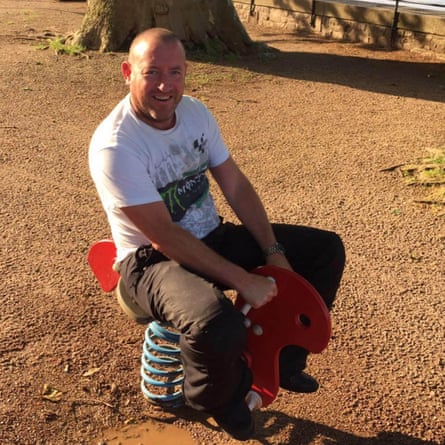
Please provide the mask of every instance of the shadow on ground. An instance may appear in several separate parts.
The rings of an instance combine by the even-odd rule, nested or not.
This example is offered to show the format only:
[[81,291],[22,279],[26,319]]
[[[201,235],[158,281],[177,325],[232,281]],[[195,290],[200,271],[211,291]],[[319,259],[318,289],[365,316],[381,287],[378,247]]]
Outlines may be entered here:
[[360,437],[350,433],[308,420],[294,418],[277,411],[266,411],[257,416],[257,427],[259,434],[258,440],[262,445],[270,445],[268,438],[274,436],[282,429],[291,427],[290,437],[286,444],[305,445],[313,443],[316,438],[321,438],[321,442],[325,445],[434,445],[439,445],[434,443],[411,437],[398,432],[391,432],[385,431],[379,432],[375,437]]
[[[279,40],[278,35],[266,34],[267,38],[263,42],[267,47],[263,48],[258,55],[246,57],[239,60],[227,62],[219,62],[223,65],[237,66],[255,72],[299,80],[327,83],[345,86],[361,90],[397,96],[414,98],[440,102],[445,102],[445,63],[419,62],[419,58],[414,62],[402,60],[388,60],[384,57],[387,51],[372,49],[356,46],[358,52],[363,52],[366,56],[329,54],[329,45],[338,45],[338,42],[314,38],[291,37],[286,40]],[[301,47],[306,43],[312,48],[320,48],[320,52],[286,52],[275,49],[274,46],[283,44],[296,43]]]
[[[300,419],[286,415],[281,412],[267,409],[255,413],[256,427],[256,436],[254,440],[263,445],[270,445],[274,443],[272,439],[278,437],[283,430],[290,431],[288,439],[277,445],[309,445],[318,439],[320,444],[327,445],[442,445],[438,443],[420,439],[395,431],[382,431],[372,437],[363,437],[305,419]],[[188,421],[201,423],[206,427],[221,432],[209,419],[208,415],[183,407],[170,411],[171,417],[159,417],[155,415],[150,419],[157,422],[170,424],[181,418]]]

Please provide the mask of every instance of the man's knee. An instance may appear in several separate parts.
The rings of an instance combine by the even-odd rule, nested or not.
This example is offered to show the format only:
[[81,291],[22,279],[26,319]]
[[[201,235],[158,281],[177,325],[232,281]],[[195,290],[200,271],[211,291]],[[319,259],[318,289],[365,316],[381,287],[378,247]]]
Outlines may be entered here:
[[333,253],[333,259],[331,265],[332,271],[335,276],[334,281],[336,281],[338,287],[340,283],[343,273],[345,267],[346,259],[345,247],[343,242],[340,236],[334,233],[332,236],[331,244]]
[[343,274],[346,259],[345,248],[343,242],[339,235],[333,232],[328,232],[329,236],[329,241],[326,246],[329,257],[324,272],[320,278],[323,280],[323,284],[319,285],[321,286],[320,292],[328,308],[331,309]]
[[214,358],[218,361],[240,356],[245,351],[247,336],[247,332],[244,323],[244,317],[229,301],[228,304],[223,304],[222,310],[214,317],[208,320],[204,323],[196,323],[186,337],[186,340],[193,349],[207,355],[210,358]]
[[331,237],[330,240],[330,245],[332,250],[335,266],[339,271],[339,273],[343,271],[345,264],[345,260],[346,256],[344,243],[339,235],[333,232],[330,232]]

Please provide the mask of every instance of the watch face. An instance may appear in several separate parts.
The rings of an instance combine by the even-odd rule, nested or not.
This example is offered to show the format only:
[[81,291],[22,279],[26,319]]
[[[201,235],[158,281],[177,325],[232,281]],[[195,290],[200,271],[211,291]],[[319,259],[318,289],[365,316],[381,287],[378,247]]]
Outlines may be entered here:
[[284,248],[281,244],[277,243],[275,247],[277,248],[275,249],[277,253],[284,253]]

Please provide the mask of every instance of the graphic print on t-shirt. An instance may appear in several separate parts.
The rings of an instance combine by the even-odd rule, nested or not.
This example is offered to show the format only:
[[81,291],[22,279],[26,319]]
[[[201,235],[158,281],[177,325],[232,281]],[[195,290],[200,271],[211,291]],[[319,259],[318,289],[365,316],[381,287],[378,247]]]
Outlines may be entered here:
[[205,199],[209,192],[209,181],[205,174],[207,163],[199,167],[198,171],[189,172],[184,174],[184,178],[180,180],[171,182],[158,190],[171,215],[173,221],[177,222],[181,220],[191,205],[195,204],[198,208]]

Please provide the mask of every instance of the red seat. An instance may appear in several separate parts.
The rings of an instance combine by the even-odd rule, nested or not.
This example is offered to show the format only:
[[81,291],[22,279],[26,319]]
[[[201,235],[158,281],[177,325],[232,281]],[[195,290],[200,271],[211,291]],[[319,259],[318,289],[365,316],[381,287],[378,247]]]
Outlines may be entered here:
[[116,288],[119,278],[119,273],[114,270],[113,268],[116,256],[116,247],[113,241],[109,239],[105,239],[94,243],[89,250],[87,259],[90,266],[102,289],[106,292],[110,292]]

